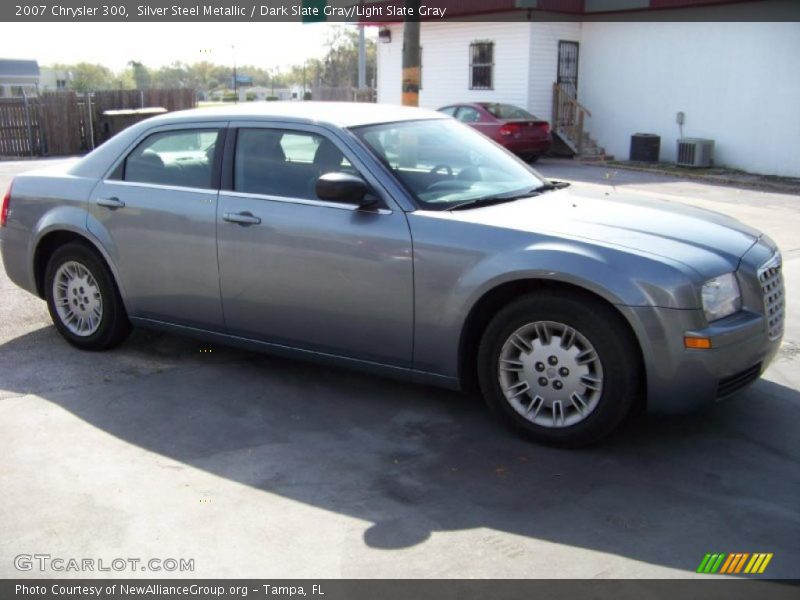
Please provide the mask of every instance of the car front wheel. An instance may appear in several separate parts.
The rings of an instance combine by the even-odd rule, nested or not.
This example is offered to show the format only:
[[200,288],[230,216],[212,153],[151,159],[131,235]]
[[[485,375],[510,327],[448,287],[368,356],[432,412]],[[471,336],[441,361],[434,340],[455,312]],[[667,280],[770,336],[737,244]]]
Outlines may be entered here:
[[45,292],[49,311],[56,328],[65,339],[76,347],[87,350],[103,350],[116,346],[126,338],[130,330],[130,325],[112,275],[104,262],[93,250],[82,244],[70,243],[57,249],[48,262],[45,274]]
[[573,447],[590,444],[608,435],[619,425],[631,408],[639,389],[640,368],[634,340],[622,319],[610,306],[585,295],[546,291],[521,298],[502,309],[489,324],[481,342],[478,355],[478,373],[482,392],[491,409],[506,422],[535,441],[558,446]]

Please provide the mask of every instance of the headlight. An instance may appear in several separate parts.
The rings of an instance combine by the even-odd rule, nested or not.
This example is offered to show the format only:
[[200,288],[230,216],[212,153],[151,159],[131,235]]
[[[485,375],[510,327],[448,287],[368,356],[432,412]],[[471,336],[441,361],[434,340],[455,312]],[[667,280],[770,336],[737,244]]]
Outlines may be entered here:
[[708,321],[711,322],[737,312],[741,309],[741,296],[739,286],[736,277],[734,273],[727,273],[707,281],[702,287],[702,298],[703,308]]

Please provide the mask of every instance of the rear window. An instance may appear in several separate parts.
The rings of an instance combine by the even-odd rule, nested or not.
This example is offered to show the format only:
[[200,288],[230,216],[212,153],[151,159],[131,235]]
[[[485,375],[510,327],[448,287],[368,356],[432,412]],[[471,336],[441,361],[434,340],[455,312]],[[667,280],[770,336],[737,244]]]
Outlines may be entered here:
[[535,119],[534,115],[523,109],[513,105],[507,104],[493,103],[495,104],[487,104],[483,105],[488,112],[495,117],[501,119]]

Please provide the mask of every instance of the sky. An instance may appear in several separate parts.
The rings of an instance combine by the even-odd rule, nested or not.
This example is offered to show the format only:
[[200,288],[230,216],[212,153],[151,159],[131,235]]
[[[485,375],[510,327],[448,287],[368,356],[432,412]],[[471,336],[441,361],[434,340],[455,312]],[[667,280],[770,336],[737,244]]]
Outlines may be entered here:
[[[124,69],[130,60],[137,60],[149,67],[159,67],[177,61],[189,63],[205,60],[213,63],[231,65],[235,54],[236,63],[268,68],[300,64],[306,59],[323,56],[325,42],[333,24],[271,23],[164,23],[117,22],[111,23],[20,23],[5,27],[0,38],[0,58],[37,59],[41,67],[56,63],[74,63],[81,62],[100,63],[116,71]],[[377,35],[376,28],[367,28],[367,35]]]

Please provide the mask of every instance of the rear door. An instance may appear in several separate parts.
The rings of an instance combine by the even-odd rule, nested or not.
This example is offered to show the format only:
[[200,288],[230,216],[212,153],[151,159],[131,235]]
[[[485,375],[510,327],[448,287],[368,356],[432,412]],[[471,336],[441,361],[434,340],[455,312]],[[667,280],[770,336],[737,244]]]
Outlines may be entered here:
[[220,161],[225,122],[157,129],[147,135],[122,159],[109,176],[96,187],[90,200],[89,229],[98,237],[117,265],[131,316],[221,331],[223,322],[219,291],[216,245],[216,211]]
[[354,205],[322,201],[315,194],[315,181],[322,173],[343,171],[363,176],[381,195],[380,185],[343,142],[325,129],[310,125],[268,126],[257,122],[232,129],[226,151],[226,164],[230,159],[230,181],[220,193],[218,212],[218,244],[221,287],[225,319],[229,333],[282,345],[393,365],[410,366],[412,361],[413,289],[411,238],[405,215],[386,196],[379,205],[363,210]]

